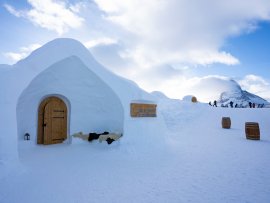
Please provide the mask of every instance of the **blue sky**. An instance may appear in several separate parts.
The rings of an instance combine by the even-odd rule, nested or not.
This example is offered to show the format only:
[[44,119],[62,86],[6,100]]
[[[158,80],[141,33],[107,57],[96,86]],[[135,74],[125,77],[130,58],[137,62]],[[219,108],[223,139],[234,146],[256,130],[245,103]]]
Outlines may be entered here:
[[194,74],[198,76],[204,76],[208,74],[213,75],[217,74],[238,79],[250,74],[260,76],[262,76],[265,80],[270,81],[270,62],[269,58],[270,48],[270,22],[264,22],[266,21],[257,23],[258,28],[254,31],[250,33],[243,34],[243,35],[227,39],[222,49],[231,54],[239,59],[240,63],[232,66],[229,66],[225,64],[212,64],[207,68],[201,68],[196,69]]
[[6,0],[1,0],[0,9],[0,64],[13,64],[25,57],[32,51],[49,41],[59,37],[68,37],[76,39],[83,43],[95,57],[99,61],[114,72],[137,82],[140,86],[149,91],[158,90],[165,92],[169,96],[178,98],[188,94],[190,89],[194,89],[194,83],[199,84],[200,80],[211,77],[222,78],[226,77],[235,79],[241,84],[242,88],[257,94],[270,100],[270,63],[269,59],[270,47],[270,2],[263,0],[236,1],[230,0],[207,0],[203,2],[198,0],[191,1],[177,0],[150,0],[146,1],[118,0],[105,1],[99,0],[88,1],[84,0],[30,0],[26,1]]

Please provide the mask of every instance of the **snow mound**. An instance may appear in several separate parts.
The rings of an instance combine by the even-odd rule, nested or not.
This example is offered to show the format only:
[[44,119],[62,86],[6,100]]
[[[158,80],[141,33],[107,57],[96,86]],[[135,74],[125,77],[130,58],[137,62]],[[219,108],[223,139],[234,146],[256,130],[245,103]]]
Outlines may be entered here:
[[157,100],[162,99],[168,99],[170,98],[166,96],[163,92],[158,91],[154,91],[150,93],[152,94],[151,95],[155,97]]
[[186,102],[192,102],[192,99],[195,97],[197,99],[195,96],[191,95],[187,95],[183,97],[182,100]]

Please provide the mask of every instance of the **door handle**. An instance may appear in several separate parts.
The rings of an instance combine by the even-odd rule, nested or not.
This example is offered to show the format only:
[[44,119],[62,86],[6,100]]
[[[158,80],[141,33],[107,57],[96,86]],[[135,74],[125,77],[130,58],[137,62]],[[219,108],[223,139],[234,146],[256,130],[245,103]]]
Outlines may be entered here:
[[43,124],[43,127],[46,127],[46,124]]

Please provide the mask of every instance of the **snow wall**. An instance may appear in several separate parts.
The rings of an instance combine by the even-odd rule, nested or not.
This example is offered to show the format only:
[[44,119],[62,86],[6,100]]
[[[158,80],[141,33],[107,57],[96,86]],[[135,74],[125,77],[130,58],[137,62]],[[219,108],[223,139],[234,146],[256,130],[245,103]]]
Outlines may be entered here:
[[16,135],[17,135],[16,120],[16,106],[17,98],[12,94],[14,93],[13,89],[15,81],[13,76],[13,72],[11,68],[7,71],[1,72],[0,77],[0,179],[7,174],[12,172],[12,168],[18,168],[18,150],[17,152],[18,141]]

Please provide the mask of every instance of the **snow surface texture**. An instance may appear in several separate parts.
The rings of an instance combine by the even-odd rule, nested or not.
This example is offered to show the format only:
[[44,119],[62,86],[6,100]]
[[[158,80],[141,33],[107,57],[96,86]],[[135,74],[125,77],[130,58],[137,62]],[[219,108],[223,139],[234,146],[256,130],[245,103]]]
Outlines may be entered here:
[[[41,203],[49,202],[53,203],[64,202],[69,203],[78,202],[82,203],[91,202],[178,202],[233,202],[237,203],[248,202],[268,203],[270,199],[270,175],[269,171],[270,165],[270,109],[249,109],[213,108],[204,104],[160,98],[158,104],[160,113],[164,116],[168,130],[165,137],[166,142],[160,143],[158,148],[153,147],[148,141],[149,137],[145,136],[141,143],[124,144],[121,139],[109,145],[96,142],[90,143],[75,139],[72,145],[62,144],[47,146],[37,146],[25,141],[20,141],[19,149],[20,159],[25,168],[22,173],[8,176],[0,181],[0,202],[10,203],[25,202],[31,203],[37,202]],[[259,122],[261,133],[261,141],[245,140],[244,124],[247,120]],[[222,116],[230,116],[232,123],[232,129],[221,129],[221,120]],[[134,128],[132,136],[139,135]],[[150,140],[153,144],[156,140]]]
[[[157,132],[165,131],[165,125],[162,117],[135,119],[130,117],[130,102],[134,100],[147,100],[154,101],[154,97],[142,90],[133,82],[120,77],[112,73],[95,61],[87,49],[78,41],[71,39],[56,39],[46,44],[42,47],[36,50],[28,57],[12,66],[1,65],[0,84],[1,89],[0,94],[0,115],[5,115],[0,118],[1,123],[0,134],[0,171],[8,171],[16,166],[18,162],[17,140],[23,136],[26,132],[31,133],[33,145],[36,139],[37,117],[38,105],[42,99],[52,95],[56,95],[60,97],[68,104],[69,110],[70,134],[80,130],[86,133],[90,130],[104,131],[108,130],[119,131],[124,134],[123,138],[123,142],[130,143],[137,142],[145,136],[155,137],[157,142],[162,142],[162,136],[156,137]],[[132,138],[132,133],[135,128],[139,134]],[[105,113],[97,115],[102,109]],[[93,121],[92,124],[87,125],[87,121]],[[161,127],[158,130],[154,127],[157,125]],[[6,174],[1,172],[0,177]],[[91,99],[91,103],[89,105],[89,99]]]

